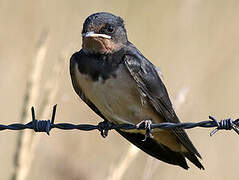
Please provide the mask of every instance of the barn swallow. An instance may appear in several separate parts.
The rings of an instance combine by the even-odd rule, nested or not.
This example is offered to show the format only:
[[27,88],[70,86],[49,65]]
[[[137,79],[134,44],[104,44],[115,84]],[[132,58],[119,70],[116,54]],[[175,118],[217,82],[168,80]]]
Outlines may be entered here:
[[[123,123],[138,124],[149,119],[153,123],[169,122],[178,123],[180,122],[174,110],[165,86],[162,81],[157,71],[158,69],[147,59],[143,55],[128,39],[123,19],[110,13],[102,12],[90,15],[85,21],[83,25],[82,36],[82,50],[73,54],[70,60],[70,71],[73,87],[75,91],[84,102],[97,114],[106,121],[116,124],[125,124]],[[142,142],[145,136],[143,130],[117,130],[118,133],[142,150],[152,156],[167,163],[180,166],[185,169],[189,168],[186,161],[186,158],[199,168],[205,169],[198,159],[202,157],[201,156],[190,140],[188,136],[184,130],[180,128],[175,128],[170,130],[154,129],[151,136]]]

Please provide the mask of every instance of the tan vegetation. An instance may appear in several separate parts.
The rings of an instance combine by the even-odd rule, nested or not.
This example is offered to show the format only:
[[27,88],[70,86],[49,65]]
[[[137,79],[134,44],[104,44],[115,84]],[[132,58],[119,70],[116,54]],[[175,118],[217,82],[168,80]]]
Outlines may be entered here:
[[[35,106],[38,118],[45,119],[50,117],[49,112],[54,104],[58,104],[56,122],[88,123],[97,124],[101,119],[90,110],[77,96],[72,88],[69,72],[69,59],[72,53],[81,48],[81,30],[84,19],[93,12],[106,11],[119,15],[125,19],[129,39],[142,51],[144,55],[162,70],[165,83],[173,100],[180,90],[186,88],[187,98],[177,111],[181,120],[185,122],[206,120],[209,114],[218,118],[239,118],[237,101],[239,88],[238,81],[239,53],[238,49],[239,35],[238,31],[239,27],[239,2],[234,0],[225,1],[221,0],[204,1],[200,0],[189,0],[129,1],[80,1],[72,0],[66,1],[60,0],[44,1],[14,0],[10,1],[2,0],[0,4],[0,49],[1,85],[0,101],[1,111],[0,116],[1,124],[8,124],[21,121],[23,106],[28,107],[24,121],[28,121],[30,113],[30,106]],[[238,136],[233,132],[220,132],[209,138],[209,129],[196,128],[187,132],[202,155],[205,171],[201,171],[189,164],[191,167],[189,171],[160,162],[149,159],[147,155],[140,150],[132,160],[123,158],[129,151],[130,144],[116,133],[112,131],[106,139],[101,138],[98,131],[87,132],[52,130],[50,136],[43,134],[34,134],[29,155],[21,160],[27,163],[27,158],[32,157],[31,163],[27,168],[27,175],[29,180],[48,179],[67,180],[99,180],[112,177],[117,167],[123,168],[118,175],[125,180],[137,179],[144,180],[199,179],[212,180],[237,179],[237,171],[231,171],[237,164],[236,154],[239,150]],[[0,179],[10,179],[15,171],[14,154],[21,151],[17,143],[19,133],[15,131],[2,131],[0,138],[1,148]],[[33,65],[37,60],[40,47],[36,45],[43,31],[48,31],[43,64],[37,65],[36,71],[41,71],[36,79],[36,88],[33,92],[32,99],[26,104],[25,94],[29,87],[28,83],[34,69]],[[31,132],[27,130],[23,132]]]

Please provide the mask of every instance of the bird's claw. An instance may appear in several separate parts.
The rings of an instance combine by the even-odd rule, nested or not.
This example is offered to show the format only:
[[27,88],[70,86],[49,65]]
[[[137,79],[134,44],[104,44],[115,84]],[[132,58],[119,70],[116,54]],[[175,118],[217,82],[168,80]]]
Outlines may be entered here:
[[139,129],[143,128],[143,130],[144,128],[146,132],[145,133],[145,138],[141,141],[146,141],[148,137],[149,138],[153,138],[152,133],[152,127],[151,129],[152,121],[150,120],[144,120],[140,122],[141,123],[136,124],[136,128]]
[[100,132],[102,137],[105,138],[108,136],[108,133],[112,126],[110,122],[106,120],[104,120],[104,121],[99,123],[98,125],[98,129]]

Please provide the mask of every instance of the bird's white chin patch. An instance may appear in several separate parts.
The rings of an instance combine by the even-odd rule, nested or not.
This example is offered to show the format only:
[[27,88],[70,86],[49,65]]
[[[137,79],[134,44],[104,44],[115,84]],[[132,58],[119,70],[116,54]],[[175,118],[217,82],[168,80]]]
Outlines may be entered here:
[[90,37],[100,37],[108,39],[111,39],[111,36],[104,34],[99,34],[92,32],[86,32],[88,33],[83,33],[82,36],[87,38]]

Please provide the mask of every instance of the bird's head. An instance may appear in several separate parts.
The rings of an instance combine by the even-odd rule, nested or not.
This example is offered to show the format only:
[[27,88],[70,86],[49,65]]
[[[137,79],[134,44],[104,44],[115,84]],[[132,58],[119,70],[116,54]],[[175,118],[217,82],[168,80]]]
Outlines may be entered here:
[[83,25],[82,36],[82,47],[87,53],[94,54],[109,54],[119,50],[120,49],[128,42],[127,37],[126,30],[124,26],[124,22],[123,19],[110,13],[102,12],[98,13],[96,13],[89,16],[85,21]]

